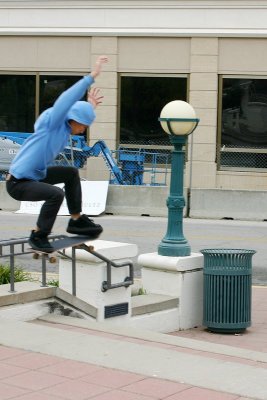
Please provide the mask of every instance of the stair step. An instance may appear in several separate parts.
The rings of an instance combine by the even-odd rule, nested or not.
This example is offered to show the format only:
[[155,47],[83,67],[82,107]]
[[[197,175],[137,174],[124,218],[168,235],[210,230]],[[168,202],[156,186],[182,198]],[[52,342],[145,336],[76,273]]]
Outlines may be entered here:
[[144,314],[162,311],[167,310],[178,307],[179,303],[179,298],[164,295],[149,293],[151,294],[147,294],[135,296],[132,297],[132,316],[142,315]]

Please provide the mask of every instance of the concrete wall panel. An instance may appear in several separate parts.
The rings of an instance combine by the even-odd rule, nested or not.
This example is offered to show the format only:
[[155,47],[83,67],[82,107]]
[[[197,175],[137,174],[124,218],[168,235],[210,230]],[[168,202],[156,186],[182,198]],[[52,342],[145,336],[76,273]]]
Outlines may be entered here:
[[267,178],[267,173],[262,173],[258,174],[254,172],[226,171],[218,171],[217,176],[217,187],[220,188],[230,189],[241,188],[247,190],[267,190],[266,180]]
[[117,55],[118,49],[118,41],[117,37],[113,37],[105,36],[103,37],[93,37],[92,39],[91,52],[95,54],[109,54],[109,57],[113,54]]
[[218,55],[218,40],[216,37],[212,38],[208,37],[204,38],[203,37],[199,38],[194,37],[196,38],[192,38],[191,47],[191,54],[194,55]]
[[190,90],[193,91],[217,91],[218,85],[218,77],[217,73],[191,73],[190,78]]
[[190,217],[195,218],[214,218],[218,219],[225,218],[229,218],[245,220],[263,220],[267,219],[267,192],[265,191],[233,190],[209,189],[192,189],[191,194],[191,200]]
[[194,145],[199,144],[212,144],[216,143],[216,127],[199,125],[193,133],[189,138],[189,142],[191,141],[191,137],[193,137],[193,139]]
[[217,72],[217,65],[218,59],[217,55],[192,55],[191,58],[191,72],[206,73],[212,73]]
[[225,73],[232,74],[250,73],[255,74],[267,74],[267,52],[266,39],[252,38],[224,38],[219,40],[219,49],[218,70],[221,74]]
[[[207,162],[199,161],[193,161],[191,168],[192,168],[192,187],[195,188],[215,188],[216,186],[216,174],[217,170],[216,165],[215,163],[211,161]],[[187,175],[188,175],[190,168],[190,163],[188,163],[187,168]],[[187,185],[189,185],[188,179],[187,181]]]
[[169,72],[176,73],[189,71],[190,63],[190,39],[186,38],[119,38],[119,58],[118,67],[120,72]]
[[195,108],[205,108],[203,109],[216,108],[217,106],[217,92],[215,91],[190,91],[190,104]]
[[91,61],[90,38],[81,38],[77,39],[72,37],[14,37],[10,36],[4,37],[0,37],[0,52],[1,54],[0,69],[38,71],[46,70],[47,71],[65,71],[63,70],[89,73],[91,66]]
[[[106,141],[109,140],[115,142],[117,127],[115,122],[108,123],[106,122],[104,123],[98,122],[98,117],[97,120],[90,128],[90,136],[89,134],[91,144],[92,144],[96,141],[102,139]],[[114,149],[113,145],[111,149]]]
[[208,108],[194,107],[197,116],[200,120],[200,124],[206,126],[217,126],[217,109],[215,108]]

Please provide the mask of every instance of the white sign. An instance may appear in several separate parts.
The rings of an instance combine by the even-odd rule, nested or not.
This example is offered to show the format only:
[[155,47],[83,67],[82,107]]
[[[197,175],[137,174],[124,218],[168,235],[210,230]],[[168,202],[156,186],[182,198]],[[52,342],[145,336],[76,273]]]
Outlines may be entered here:
[[[99,215],[105,211],[109,181],[81,181],[82,191],[82,213],[89,215]],[[16,213],[35,214],[39,214],[44,201],[34,202],[22,201],[19,209]],[[69,212],[67,206],[66,200],[65,198],[57,215],[69,215]],[[55,186],[63,188],[64,184],[60,184]]]

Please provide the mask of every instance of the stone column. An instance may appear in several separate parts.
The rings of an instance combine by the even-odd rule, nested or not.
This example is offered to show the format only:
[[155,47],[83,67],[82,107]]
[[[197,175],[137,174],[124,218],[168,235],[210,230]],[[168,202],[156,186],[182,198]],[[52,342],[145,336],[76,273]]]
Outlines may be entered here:
[[196,37],[191,39],[191,53],[190,82],[189,103],[193,106],[200,121],[198,128],[189,138],[188,159],[186,175],[187,186],[191,188],[216,188],[216,164],[217,124],[217,107],[218,85],[218,38],[200,38]]
[[[91,54],[92,66],[99,55],[107,55],[109,59],[109,62],[103,66],[103,71],[96,79],[94,86],[100,89],[102,95],[104,96],[103,103],[96,108],[96,120],[90,128],[89,139],[90,137],[89,145],[91,146],[97,141],[101,139],[105,141],[110,150],[116,149],[117,129],[117,89],[118,85],[117,68],[118,49],[117,48],[117,37],[92,37],[91,46]],[[92,157],[87,159],[87,171],[86,176],[88,180],[109,180],[109,172],[104,161],[100,155],[98,158]]]

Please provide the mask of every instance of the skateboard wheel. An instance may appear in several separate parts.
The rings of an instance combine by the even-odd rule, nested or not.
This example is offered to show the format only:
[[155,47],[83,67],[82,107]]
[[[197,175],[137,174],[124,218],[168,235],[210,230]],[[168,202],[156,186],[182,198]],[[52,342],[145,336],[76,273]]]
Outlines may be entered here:
[[39,260],[39,254],[35,253],[33,255],[33,259],[37,260],[38,258]]
[[55,256],[53,256],[49,258],[49,262],[52,263],[56,263],[57,259]]

